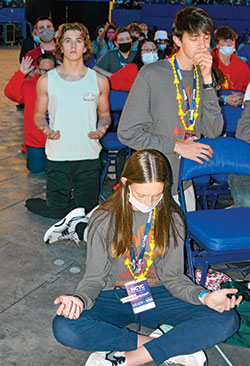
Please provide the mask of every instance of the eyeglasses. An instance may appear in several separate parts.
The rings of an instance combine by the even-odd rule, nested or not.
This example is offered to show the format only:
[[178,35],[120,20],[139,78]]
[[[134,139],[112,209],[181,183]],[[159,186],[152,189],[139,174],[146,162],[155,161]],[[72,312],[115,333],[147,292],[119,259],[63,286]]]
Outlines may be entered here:
[[153,48],[149,48],[141,49],[141,53],[147,53],[151,52],[156,53],[157,52],[157,48],[155,47]]
[[42,69],[38,68],[38,72],[43,75],[47,73],[47,72],[51,70],[52,69]]
[[161,44],[168,43],[168,40],[166,39],[159,39],[155,41],[158,43],[156,44]]

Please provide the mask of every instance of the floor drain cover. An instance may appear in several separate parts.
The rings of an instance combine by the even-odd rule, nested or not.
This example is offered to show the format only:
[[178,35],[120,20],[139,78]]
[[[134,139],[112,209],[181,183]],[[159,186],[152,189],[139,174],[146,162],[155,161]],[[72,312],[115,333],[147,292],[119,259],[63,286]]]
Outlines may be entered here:
[[71,267],[69,271],[72,273],[79,273],[80,272],[80,268],[78,267]]
[[58,266],[60,266],[64,264],[64,260],[60,259],[56,259],[53,263]]

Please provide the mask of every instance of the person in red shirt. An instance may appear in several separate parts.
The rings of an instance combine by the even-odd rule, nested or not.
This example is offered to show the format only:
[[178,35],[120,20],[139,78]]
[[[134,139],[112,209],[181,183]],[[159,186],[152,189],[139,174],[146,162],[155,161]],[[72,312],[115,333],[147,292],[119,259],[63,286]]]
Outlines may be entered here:
[[235,54],[235,46],[238,36],[235,31],[231,27],[227,26],[221,26],[216,30],[214,35],[215,47],[211,53],[213,57],[213,69],[218,70],[223,74],[224,80],[223,84],[221,86],[221,90],[225,89],[241,91],[237,93],[235,92],[225,96],[223,99],[224,104],[228,104],[233,106],[237,106],[242,104],[244,93],[250,81],[250,71],[248,65]]
[[147,40],[149,39],[145,39],[139,42],[138,50],[133,62],[124,66],[123,68],[112,74],[109,78],[111,88],[115,90],[130,91],[130,90],[139,71],[144,64],[155,62],[159,59],[158,53],[158,49],[155,41]]
[[[46,139],[43,133],[38,130],[34,123],[34,116],[36,97],[36,84],[39,77],[55,67],[56,63],[56,59],[54,55],[45,53],[45,54],[40,55],[37,61],[37,65],[35,69],[32,65],[33,59],[28,56],[23,58],[19,69],[10,79],[4,90],[5,95],[11,100],[20,104],[24,102],[24,115],[23,128],[25,141],[27,149],[27,169],[34,173],[38,173],[44,171],[46,158],[44,150]],[[30,75],[33,71],[33,76]]]
[[44,16],[37,19],[34,27],[37,29],[37,34],[40,39],[40,45],[36,48],[29,51],[26,55],[32,57],[34,67],[37,63],[37,60],[40,55],[45,53],[54,53],[55,45],[55,31],[51,18],[46,16]]

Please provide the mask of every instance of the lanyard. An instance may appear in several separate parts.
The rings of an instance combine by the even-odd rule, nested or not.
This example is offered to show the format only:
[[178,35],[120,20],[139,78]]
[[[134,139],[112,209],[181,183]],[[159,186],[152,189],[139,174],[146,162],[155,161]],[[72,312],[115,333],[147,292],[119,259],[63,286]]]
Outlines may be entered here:
[[146,242],[148,234],[150,227],[152,216],[153,214],[153,210],[149,212],[146,224],[144,231],[143,238],[142,238],[139,250],[140,250],[140,254],[139,255],[137,259],[136,257],[134,244],[132,247],[131,262],[131,266],[134,273],[135,274],[139,273],[140,272],[142,263],[146,248]]
[[181,83],[183,91],[183,96],[187,111],[191,112],[190,113],[189,121],[186,123],[187,127],[190,127],[194,122],[194,114],[196,102],[195,103],[196,93],[196,75],[195,70],[194,68],[193,85],[193,89],[191,106],[190,108],[188,97],[183,84],[183,78],[176,58],[175,56],[174,61],[176,71]]
[[127,63],[122,62],[121,55],[119,51],[117,53],[120,65],[123,67],[127,65]]
[[114,49],[115,47],[114,43],[109,41],[109,39],[107,43],[108,43],[108,48],[110,49]]

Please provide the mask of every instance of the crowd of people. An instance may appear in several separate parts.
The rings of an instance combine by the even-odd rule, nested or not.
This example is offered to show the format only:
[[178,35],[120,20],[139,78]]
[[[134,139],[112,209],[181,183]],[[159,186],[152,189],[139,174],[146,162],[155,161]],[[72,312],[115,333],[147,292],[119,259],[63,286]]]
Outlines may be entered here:
[[249,0],[114,0],[114,8],[123,9],[141,9],[144,4],[171,4],[192,5],[196,5],[201,4],[210,5],[214,4],[215,6],[216,4],[223,5],[238,5],[236,6],[243,5],[249,5]]
[[[210,292],[192,282],[184,273],[184,254],[185,220],[179,207],[177,188],[180,158],[184,157],[202,163],[213,159],[213,151],[210,145],[195,141],[201,137],[216,138],[222,134],[224,124],[220,103],[235,107],[244,106],[245,110],[238,123],[236,137],[250,143],[250,74],[247,51],[248,44],[241,45],[236,53],[237,34],[230,26],[221,26],[214,32],[214,48],[211,43],[214,27],[212,19],[206,11],[195,7],[181,9],[175,16],[172,31],[163,29],[153,32],[144,24],[131,23],[127,26],[116,28],[115,24],[108,22],[98,27],[92,43],[86,27],[79,23],[64,23],[55,31],[52,20],[48,17],[37,18],[31,39],[22,45],[20,67],[5,87],[5,95],[13,101],[24,104],[24,135],[27,152],[27,168],[33,173],[46,172],[46,199],[27,199],[26,206],[31,213],[60,220],[47,231],[44,238],[46,243],[69,238],[79,242],[87,235],[87,265],[84,277],[73,294],[59,296],[54,303],[60,305],[53,323],[55,338],[64,345],[93,352],[86,365],[137,366],[153,361],[158,365],[204,365],[206,360],[203,350],[230,337],[239,328],[239,320],[235,308],[243,298],[234,296],[236,289],[226,289]],[[129,92],[117,130],[119,140],[134,151],[123,169],[117,191],[98,207],[101,139],[112,126],[109,104],[109,88]],[[250,176],[231,176],[230,181],[235,207],[250,206]],[[166,333],[157,331],[148,336],[128,330],[125,326],[139,320],[140,324],[154,329],[165,322],[172,328]],[[195,191],[189,181],[184,191],[188,210],[195,210]],[[220,90],[231,90],[229,95],[220,94]],[[138,292],[145,301],[133,295]]]

